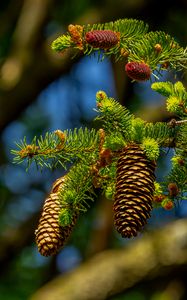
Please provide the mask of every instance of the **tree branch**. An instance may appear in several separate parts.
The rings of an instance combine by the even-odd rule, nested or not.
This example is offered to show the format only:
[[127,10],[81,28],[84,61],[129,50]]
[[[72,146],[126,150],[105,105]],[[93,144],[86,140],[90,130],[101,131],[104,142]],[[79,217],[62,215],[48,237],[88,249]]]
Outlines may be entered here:
[[[54,1],[48,0],[39,0],[35,1],[29,0],[24,0],[24,3],[13,36],[11,51],[1,67],[0,74],[0,131],[4,129],[8,124],[10,122],[19,116],[22,111],[31,103],[33,102],[38,95],[46,86],[71,68],[75,60],[71,60],[69,55],[61,59],[50,50],[50,43],[53,41],[44,40],[43,31],[44,25],[48,18],[55,4]],[[121,17],[121,1],[120,3],[116,3],[115,10],[113,5],[107,5],[107,10],[105,4],[101,5],[100,2],[98,7],[90,9],[80,16],[79,20],[72,20],[72,23],[83,24],[90,23],[107,22],[111,17],[113,19]],[[137,0],[131,6],[131,1],[129,0],[123,3],[123,9],[125,9],[127,15],[134,16],[134,11],[139,12],[146,10],[146,6],[149,2],[145,2],[143,7]],[[25,29],[29,30],[25,35]]]
[[101,300],[121,292],[133,286],[142,280],[153,278],[159,275],[179,266],[187,264],[187,220],[179,220],[170,224],[154,233],[146,234],[141,238],[133,240],[129,247],[125,249],[105,251],[95,256],[72,272],[56,278],[37,291],[31,298],[31,300],[39,300],[43,299],[48,300]]

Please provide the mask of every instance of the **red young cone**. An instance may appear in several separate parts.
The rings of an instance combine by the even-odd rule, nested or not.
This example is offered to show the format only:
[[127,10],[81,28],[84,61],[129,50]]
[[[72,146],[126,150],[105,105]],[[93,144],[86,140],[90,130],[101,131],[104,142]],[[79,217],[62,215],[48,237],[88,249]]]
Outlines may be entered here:
[[172,200],[168,199],[164,200],[162,203],[162,207],[166,210],[170,210],[174,208],[174,202]]
[[108,49],[114,47],[119,41],[119,33],[115,32],[111,30],[93,30],[86,33],[85,39],[88,44],[95,48]]
[[169,183],[168,186],[169,193],[170,197],[176,197],[179,193],[179,189],[176,183]]
[[164,199],[166,196],[162,194],[158,194],[160,195],[156,195],[153,197],[153,201],[156,203],[161,203]]
[[144,81],[149,80],[151,75],[151,71],[150,67],[146,64],[145,63],[133,62],[128,62],[125,66],[125,70],[128,76],[132,79],[138,81]]

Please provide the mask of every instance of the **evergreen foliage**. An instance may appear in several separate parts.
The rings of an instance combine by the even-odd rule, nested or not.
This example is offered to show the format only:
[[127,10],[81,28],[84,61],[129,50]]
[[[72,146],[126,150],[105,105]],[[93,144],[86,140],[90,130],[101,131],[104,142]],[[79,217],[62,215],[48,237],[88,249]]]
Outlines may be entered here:
[[37,167],[42,169],[44,166],[51,169],[56,168],[59,163],[64,169],[67,162],[73,162],[75,157],[84,159],[88,154],[88,156],[93,153],[99,141],[98,137],[98,133],[93,129],[90,130],[86,128],[79,128],[81,129],[67,130],[63,131],[64,140],[62,141],[59,135],[59,131],[58,130],[54,132],[50,133],[47,132],[45,136],[41,136],[37,139],[36,137],[32,140],[30,144],[27,144],[26,137],[18,143],[16,143],[17,147],[22,150],[12,150],[12,152],[15,156],[13,161],[18,164],[22,162],[24,158],[27,158],[28,168],[33,161],[35,161]]
[[[152,89],[166,98],[166,109],[176,115],[169,123],[161,122],[151,123],[135,117],[130,111],[113,98],[107,96],[104,91],[98,91],[96,95],[97,113],[96,119],[102,125],[99,130],[84,128],[47,133],[44,137],[35,137],[29,145],[25,138],[17,144],[17,149],[12,151],[15,163],[20,163],[26,160],[28,169],[33,160],[39,168],[47,167],[52,169],[60,165],[65,169],[68,163],[72,164],[62,188],[59,188],[58,197],[60,204],[59,223],[62,228],[71,225],[74,216],[81,212],[85,212],[89,207],[90,200],[95,199],[94,189],[100,187],[108,199],[114,200],[116,188],[116,171],[121,153],[128,153],[122,161],[128,162],[128,173],[123,162],[120,168],[125,175],[125,180],[129,179],[133,187],[135,183],[137,177],[139,185],[136,195],[133,199],[133,208],[130,201],[125,198],[123,189],[124,185],[128,189],[129,198],[132,198],[133,191],[128,186],[127,181],[123,184],[118,175],[119,189],[119,196],[117,209],[120,213],[120,225],[124,232],[129,232],[122,235],[129,237],[135,235],[146,222],[146,210],[150,212],[153,203],[157,206],[161,206],[167,209],[171,208],[175,201],[187,198],[187,113],[187,93],[182,83],[178,81],[174,84],[170,82],[156,82],[152,83]],[[85,55],[89,55],[97,49],[100,59],[113,54],[116,59],[121,59],[125,62],[136,62],[148,65],[156,77],[161,75],[160,70],[165,68],[170,69],[180,70],[186,66],[187,58],[186,50],[179,45],[173,38],[161,31],[148,32],[148,26],[144,22],[131,19],[125,19],[103,24],[83,25],[69,25],[67,34],[56,39],[52,44],[52,49],[59,52],[69,48],[74,48]],[[154,176],[153,171],[161,149],[173,148],[173,155],[171,159],[172,169],[163,183],[153,182]],[[96,37],[103,40],[102,47],[111,44],[110,48],[104,50],[86,43],[85,35],[93,30],[104,31]],[[146,199],[141,200],[143,191],[147,191],[149,183],[149,174],[151,174],[151,189],[148,194],[147,199],[151,200],[147,209]],[[119,42],[113,46],[111,40],[106,40],[112,30],[119,38]],[[133,162],[136,164],[137,170],[141,170],[142,178],[134,173]],[[128,220],[126,220],[126,212],[121,206],[123,202],[128,211]],[[137,160],[139,156],[144,160],[141,167]],[[141,214],[138,216],[139,202],[141,206]],[[133,221],[131,217],[131,209],[133,213]],[[176,192],[170,192],[175,187]],[[141,223],[141,226],[136,224],[136,221]]]
[[[90,24],[82,26],[78,25],[73,25],[74,29],[72,34],[72,29],[65,35],[58,37],[52,44],[52,49],[58,52],[60,52],[70,47],[82,51],[84,55],[89,55],[97,50],[98,55],[101,60],[106,56],[115,55],[116,60],[121,59],[135,62],[144,62],[148,64],[152,70],[161,75],[159,71],[163,68],[164,70],[168,65],[172,69],[182,69],[186,63],[187,54],[185,49],[178,44],[175,39],[164,32],[160,31],[152,31],[148,32],[148,25],[141,21],[133,19],[122,19],[118,21],[101,24]],[[103,52],[99,47],[93,47],[87,42],[85,37],[87,33],[94,30],[110,30],[116,33],[119,33],[119,41],[117,45]]]

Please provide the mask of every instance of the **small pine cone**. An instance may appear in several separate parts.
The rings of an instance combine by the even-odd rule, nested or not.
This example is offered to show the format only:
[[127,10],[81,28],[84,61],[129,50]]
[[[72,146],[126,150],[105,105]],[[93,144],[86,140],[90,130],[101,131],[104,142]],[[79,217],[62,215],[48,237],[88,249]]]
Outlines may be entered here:
[[128,62],[125,66],[125,70],[128,76],[132,79],[138,81],[144,81],[149,80],[151,75],[151,71],[150,67],[146,64],[145,63],[133,62]]
[[64,183],[65,179],[65,176],[56,180],[53,186],[50,194],[45,201],[37,230],[35,232],[36,240],[37,246],[38,244],[38,249],[42,256],[46,256],[55,255],[65,243],[71,232],[75,224],[77,217],[75,216],[71,224],[67,226],[63,227],[59,225],[58,219],[60,210],[60,203],[59,199],[58,192]]
[[152,205],[154,189],[154,181],[155,177],[154,173],[155,167],[155,163],[148,160],[144,152],[138,145],[134,144],[130,144],[124,148],[119,158],[117,165],[116,190],[114,198],[114,203],[113,207],[114,213],[114,223],[118,232],[124,237],[130,238],[130,237],[138,235],[137,234],[147,222],[147,220],[150,216],[150,212],[152,209]]
[[176,183],[169,183],[168,185],[168,189],[170,197],[176,197],[179,193],[179,189]]
[[167,198],[165,200],[164,199],[162,203],[161,203],[163,208],[166,210],[170,210],[174,208],[174,203],[171,199]]
[[114,47],[119,41],[119,34],[111,30],[94,30],[87,32],[85,38],[86,42],[95,48],[108,49]]
[[169,65],[169,63],[170,62],[166,61],[160,65],[162,66],[161,67],[164,69],[168,69]]

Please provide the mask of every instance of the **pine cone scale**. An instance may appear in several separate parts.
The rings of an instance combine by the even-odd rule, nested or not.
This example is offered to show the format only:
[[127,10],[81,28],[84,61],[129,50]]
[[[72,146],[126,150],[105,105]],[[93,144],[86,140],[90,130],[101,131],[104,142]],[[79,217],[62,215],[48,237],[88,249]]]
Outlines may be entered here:
[[116,200],[118,197],[122,197],[122,195],[126,195],[128,197],[129,193],[132,197],[136,197],[141,196],[144,198],[145,197],[146,199],[149,198],[150,195],[152,200],[152,193],[154,190],[154,186],[146,187],[142,185],[141,186],[133,184],[129,184],[128,186],[121,184],[122,185],[118,185],[120,184],[116,185],[116,189],[120,188],[121,190],[123,187],[123,192],[121,192],[121,194],[116,196]]
[[[137,207],[139,208],[135,207],[133,210],[130,208],[125,207],[127,206],[122,206],[122,209],[125,209],[125,212],[118,213],[117,211],[116,215],[117,219],[118,217],[126,215],[127,216],[131,216],[133,213],[133,215],[137,213],[138,214],[139,212],[143,212],[141,211],[146,209],[146,207],[145,206]],[[150,217],[150,212],[148,211],[145,212],[140,214],[139,217],[139,218],[143,218],[143,220],[145,216],[147,220],[148,217]]]
[[153,183],[155,176],[153,176],[150,172],[150,176],[146,178],[145,177],[146,174],[142,174],[139,176],[135,175],[131,175],[135,173],[133,172],[134,173],[129,172],[131,173],[128,172],[127,174],[120,176],[118,176],[116,177],[117,185],[119,184],[118,182],[119,180],[120,184],[129,184],[131,182],[135,183],[138,182],[138,184],[143,183],[143,184],[147,184],[153,186],[154,186],[154,183]]
[[115,46],[119,41],[119,34],[111,30],[94,30],[87,32],[85,38],[86,42],[95,48],[108,49]]
[[148,181],[147,178],[145,182],[144,178],[139,178],[139,180],[135,182],[135,180],[138,178],[135,176],[130,176],[132,177],[126,176],[122,176],[116,179],[119,180],[118,185],[124,184],[124,180],[125,182],[125,183],[128,187],[130,184],[134,184],[138,186],[143,187],[146,183],[150,185],[151,189],[153,187],[154,189],[154,184],[152,183],[154,178],[155,177],[151,177]]
[[[147,194],[152,194],[152,193],[154,190],[154,186],[151,186],[145,187],[145,183],[140,185],[141,184],[137,184],[137,185],[133,183],[129,183],[131,184],[128,184],[128,186],[124,186],[124,194],[128,194],[129,190],[132,194],[136,195],[138,194],[143,195],[146,193]],[[120,185],[120,188],[122,186],[124,185]],[[118,187],[119,185],[115,186]]]

